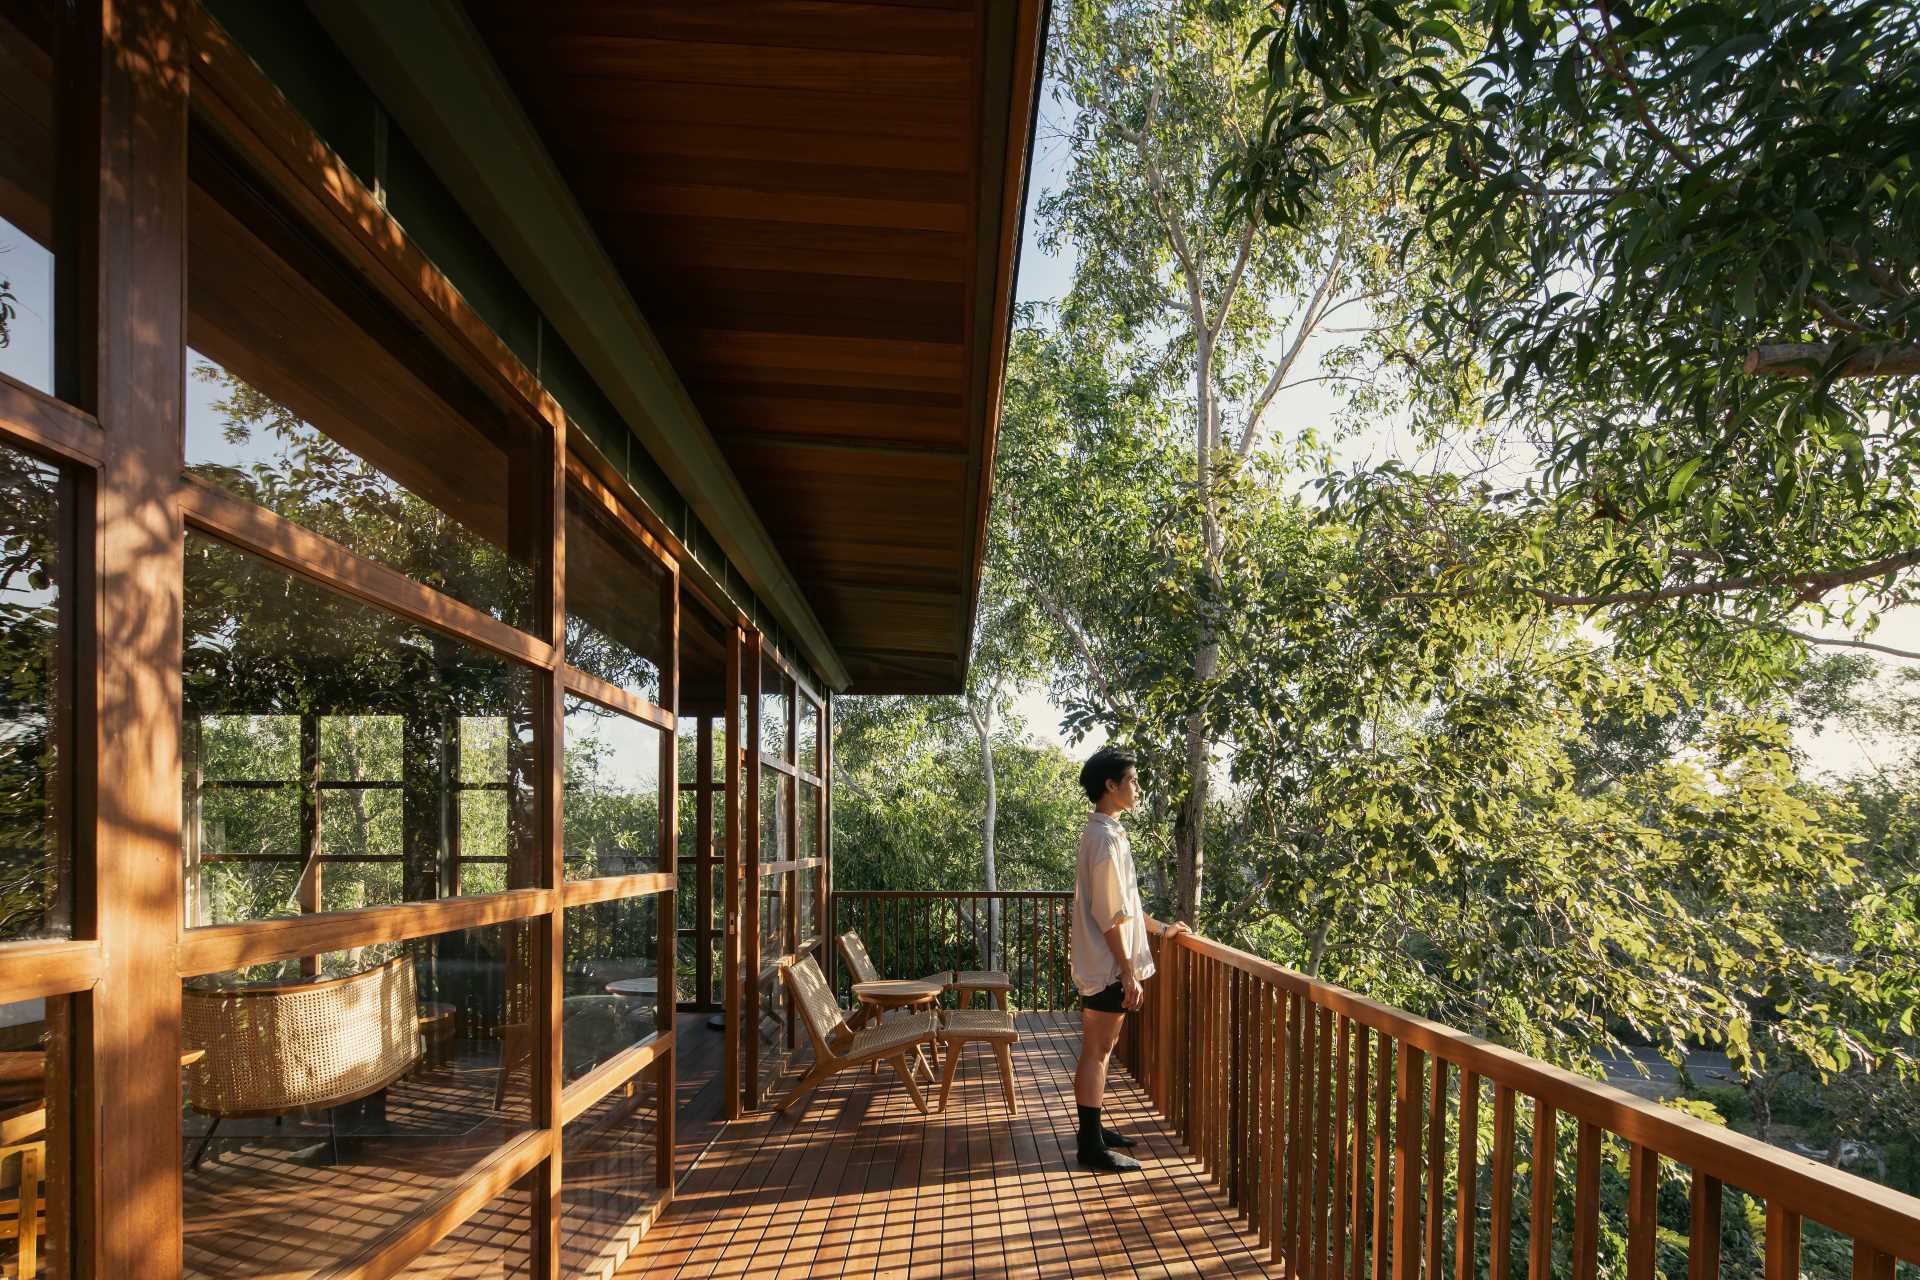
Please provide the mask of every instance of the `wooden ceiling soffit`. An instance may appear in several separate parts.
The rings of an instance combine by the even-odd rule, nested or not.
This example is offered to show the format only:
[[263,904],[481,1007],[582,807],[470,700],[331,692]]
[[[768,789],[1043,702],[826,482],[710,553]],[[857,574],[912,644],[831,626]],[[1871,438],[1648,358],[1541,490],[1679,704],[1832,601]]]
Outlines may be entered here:
[[591,375],[724,551],[833,688],[847,688],[848,672],[603,245],[466,14],[456,0],[334,0],[313,10]]

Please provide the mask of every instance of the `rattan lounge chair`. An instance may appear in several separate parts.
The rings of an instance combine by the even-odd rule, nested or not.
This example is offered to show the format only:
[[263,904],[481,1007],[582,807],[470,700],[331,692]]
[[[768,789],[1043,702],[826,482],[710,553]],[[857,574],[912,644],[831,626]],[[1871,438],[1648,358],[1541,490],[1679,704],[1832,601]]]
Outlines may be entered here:
[[423,1054],[413,959],[399,957],[361,973],[334,980],[236,988],[188,989],[182,992],[183,1041],[188,1048],[206,1050],[187,1070],[187,1102],[214,1120],[191,1161],[197,1166],[222,1119],[329,1111],[387,1088],[420,1064]]
[[847,1025],[847,1013],[838,1005],[817,963],[810,956],[784,967],[782,973],[813,1044],[814,1061],[797,1085],[775,1104],[774,1111],[782,1112],[829,1077],[843,1070],[870,1062],[886,1061],[892,1065],[917,1109],[926,1114],[929,1105],[914,1081],[908,1059],[922,1045],[935,1041],[940,1030],[934,1013],[907,1013],[874,1023],[856,1031]]

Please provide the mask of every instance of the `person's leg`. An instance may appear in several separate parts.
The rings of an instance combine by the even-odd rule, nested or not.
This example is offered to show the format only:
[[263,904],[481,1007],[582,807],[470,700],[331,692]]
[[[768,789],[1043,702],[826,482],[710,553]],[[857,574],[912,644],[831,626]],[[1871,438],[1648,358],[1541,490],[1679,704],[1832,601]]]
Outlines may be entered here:
[[1119,1171],[1141,1168],[1139,1162],[1109,1148],[1100,1120],[1109,1061],[1124,1025],[1125,1011],[1109,1011],[1094,1007],[1091,1001],[1083,1011],[1083,1039],[1075,1076],[1075,1091],[1079,1114],[1078,1161],[1083,1166],[1100,1170]]
[[1125,1012],[1112,1013],[1086,1008],[1083,1012],[1083,1039],[1075,1075],[1075,1095],[1078,1106],[1103,1108],[1109,1061],[1123,1028]]

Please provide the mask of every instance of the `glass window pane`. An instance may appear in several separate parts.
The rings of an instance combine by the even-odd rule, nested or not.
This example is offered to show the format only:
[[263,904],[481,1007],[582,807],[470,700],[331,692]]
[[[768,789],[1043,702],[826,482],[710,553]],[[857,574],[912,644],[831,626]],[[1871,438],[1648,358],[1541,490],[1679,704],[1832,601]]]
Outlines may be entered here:
[[[317,863],[320,907],[370,906],[542,883],[535,818],[534,683],[530,670],[320,587],[216,540],[190,531],[186,554],[184,692],[189,753],[184,841],[189,925],[218,924],[298,913],[303,905],[299,886],[310,859],[342,858]],[[490,884],[459,873],[462,855],[487,855],[501,859]],[[317,735],[317,769],[309,780],[298,767],[302,732]],[[319,820],[312,848],[302,822],[302,795],[314,796]]]
[[190,153],[186,459],[191,472],[503,621],[545,635],[534,609],[533,585],[547,547],[545,441],[534,428],[481,394],[407,324],[374,300],[356,273],[292,229],[296,223],[258,195],[258,186],[206,146]]
[[810,868],[797,871],[799,941],[802,945],[819,938],[818,905],[817,886],[820,874],[819,868]]
[[785,1059],[791,1025],[791,1009],[786,984],[776,971],[763,974],[759,981],[759,1023],[758,1030],[760,1058],[759,1081],[764,1096],[775,1096],[774,1085]]
[[788,953],[786,907],[791,872],[780,872],[761,877],[760,886],[760,962],[763,972]]
[[564,836],[567,878],[580,879],[657,872],[663,868],[661,833],[664,792],[661,754],[664,736],[658,728],[584,699],[568,697],[565,712],[565,759]]
[[802,859],[818,857],[820,853],[819,829],[820,789],[813,784],[801,781],[797,783],[800,799],[800,808],[796,830],[796,856]]
[[[338,1260],[422,1210],[501,1143],[531,1127],[530,1085],[534,992],[540,973],[533,925],[517,922],[287,961],[186,980],[182,993],[183,1167],[186,1275],[303,1277]],[[263,1229],[262,1206],[271,1208],[272,1230]]]
[[798,699],[798,742],[797,759],[801,767],[810,772],[818,774],[820,770],[820,713],[817,705],[809,699],[802,697]]
[[70,1274],[63,1234],[71,1218],[70,1203],[53,1198],[72,1185],[69,1166],[71,1099],[63,1093],[49,1095],[48,1082],[71,1080],[66,1048],[71,1042],[70,997],[60,996],[0,1005],[0,1047],[18,1067],[0,1090],[0,1121],[10,1136],[0,1161],[0,1200],[43,1199],[47,1203],[37,1227],[0,1239],[0,1266],[8,1276],[28,1275],[59,1276]]
[[0,116],[0,372],[44,393],[56,394],[56,237],[64,229],[55,209],[56,163],[60,150],[56,119],[59,53],[65,24],[56,17],[64,6],[40,0],[14,0],[0,6],[0,84],[4,84],[5,110]]
[[0,544],[7,549],[8,571],[0,577],[0,942],[71,935],[70,855],[59,774],[63,768],[68,698],[63,670],[67,659],[61,628],[61,594],[66,572],[66,533],[71,521],[71,485],[56,468],[0,445]]
[[576,906],[565,910],[563,1031],[566,1079],[574,1079],[620,1052],[651,1037],[666,1022],[661,1016],[661,1005],[672,998],[672,991],[659,990],[659,894]]
[[532,1227],[533,1180],[539,1173],[530,1175],[458,1227],[400,1274],[404,1280],[518,1280],[532,1275]]
[[658,1175],[659,1086],[656,1068],[648,1068],[598,1101],[563,1129],[561,1272],[564,1276],[602,1276],[616,1271],[640,1239],[641,1218],[661,1197]]
[[604,516],[591,509],[585,496],[570,488],[567,505],[566,554],[567,662],[657,704],[662,701],[660,678],[666,663],[670,577],[662,564]]
[[760,752],[780,760],[789,760],[788,717],[790,686],[778,665],[770,656],[764,656],[762,664],[760,722]]

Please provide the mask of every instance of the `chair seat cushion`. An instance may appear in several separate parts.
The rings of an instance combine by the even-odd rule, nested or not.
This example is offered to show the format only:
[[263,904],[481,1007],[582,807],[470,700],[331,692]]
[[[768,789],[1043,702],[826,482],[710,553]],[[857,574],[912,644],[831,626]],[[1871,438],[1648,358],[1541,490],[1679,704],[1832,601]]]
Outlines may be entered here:
[[986,1040],[1014,1042],[1019,1038],[1011,1012],[997,1009],[953,1009],[944,1011],[940,1035],[943,1040]]
[[929,1012],[903,1016],[899,1014],[868,1025],[857,1032],[842,1057],[850,1061],[886,1055],[917,1043],[934,1040],[939,1031],[936,1014]]
[[958,971],[953,976],[948,985],[958,988],[981,990],[1010,989],[1012,985],[1009,975],[1001,971]]

